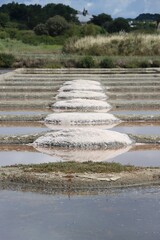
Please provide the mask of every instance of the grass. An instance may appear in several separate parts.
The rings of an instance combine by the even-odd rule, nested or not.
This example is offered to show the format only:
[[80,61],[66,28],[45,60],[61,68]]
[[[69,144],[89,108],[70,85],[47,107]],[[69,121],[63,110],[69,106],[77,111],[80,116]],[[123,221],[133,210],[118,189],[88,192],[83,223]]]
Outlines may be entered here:
[[74,162],[60,162],[56,163],[52,163],[42,164],[35,165],[37,164],[27,165],[18,165],[18,167],[20,167],[26,172],[45,173],[57,172],[70,173],[115,173],[119,173],[125,171],[129,172],[139,169],[135,167],[127,165],[125,166],[118,163],[107,163],[99,162],[101,163],[87,162],[82,163]]
[[16,55],[27,54],[51,54],[58,53],[61,51],[62,47],[61,45],[49,45],[41,44],[37,46],[33,46],[33,45],[26,44],[21,41],[11,39],[7,38],[9,39],[0,39],[0,52],[14,54],[12,55],[18,56]]
[[[120,67],[124,68],[153,67],[160,67],[160,55],[155,55],[151,56],[147,55],[150,52],[146,51],[145,54],[148,56],[130,56],[130,54],[126,56],[120,55],[120,53],[114,54],[108,57],[108,56],[104,55],[105,51],[103,50],[102,54],[94,52],[92,55],[88,47],[86,51],[84,47],[84,49],[80,53],[79,50],[75,53],[71,51],[71,53],[64,53],[61,45],[50,45],[40,44],[36,46],[26,44],[19,40],[15,40],[7,38],[8,39],[0,39],[0,53],[11,54],[15,56],[16,60],[12,67],[14,68],[21,67],[29,67],[58,68],[65,67],[67,68],[74,67],[72,68],[81,67],[81,63],[86,54],[88,50],[92,56],[95,64],[94,65],[95,68],[104,67]],[[107,58],[108,58],[109,62],[112,62],[112,64],[108,64],[104,66],[100,63]],[[107,38],[115,41],[113,36]],[[99,52],[98,47],[94,47],[95,50]],[[106,37],[101,37],[102,39],[106,39]],[[160,51],[158,47],[157,54],[159,50]],[[153,36],[156,38],[157,35]],[[83,38],[86,39],[91,39],[89,38]],[[81,39],[77,41],[81,41]],[[99,37],[96,38],[99,39]]]
[[68,53],[77,53],[95,55],[99,56],[102,55],[115,56],[113,55],[130,56],[146,56],[144,55],[152,56],[156,55],[159,56],[160,54],[159,41],[160,43],[160,35],[156,34],[152,35],[146,34],[140,34],[136,35],[132,34],[123,34],[125,35],[120,35],[100,36],[94,37],[90,36],[79,39],[75,41],[71,40],[67,42],[64,46],[64,51]]

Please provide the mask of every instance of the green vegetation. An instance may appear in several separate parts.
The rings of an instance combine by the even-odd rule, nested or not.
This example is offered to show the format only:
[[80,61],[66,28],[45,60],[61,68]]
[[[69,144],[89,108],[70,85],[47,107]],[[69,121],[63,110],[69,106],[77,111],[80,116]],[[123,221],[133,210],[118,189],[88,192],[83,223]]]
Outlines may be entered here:
[[160,55],[160,50],[159,45],[160,39],[160,35],[146,35],[138,34],[140,35],[128,34],[122,34],[118,35],[105,36],[89,37],[85,37],[73,42],[72,40],[67,42],[64,47],[64,51],[68,53],[71,53],[84,54],[101,56],[104,55],[111,56],[115,55],[120,56],[145,56],[147,52],[148,57],[149,56]]
[[74,162],[67,162],[61,163],[63,162],[58,162],[58,163],[38,164],[39,165],[34,164],[30,165],[17,165],[17,166],[22,168],[24,171],[29,172],[47,173],[52,172],[74,173],[119,173],[123,171],[127,171],[128,172],[133,171],[139,169],[133,166],[124,166],[118,163],[107,163],[99,162],[101,163],[87,162],[82,163]]
[[95,62],[92,56],[86,56],[81,59],[79,61],[77,65],[79,68],[91,68],[95,67]]
[[107,57],[107,58],[102,59],[100,63],[100,67],[103,68],[113,68],[114,67],[114,63],[113,63],[112,59],[111,59]]
[[119,18],[113,19],[110,15],[103,13],[92,17],[90,21],[82,24],[79,21],[77,17],[77,10],[61,4],[49,4],[43,6],[37,4],[31,5],[19,4],[14,2],[0,6],[0,54],[13,54],[10,63],[1,59],[0,67],[75,67],[86,68],[99,67],[103,68],[120,67],[160,67],[160,50],[159,46],[160,38],[157,28],[160,18],[160,14],[142,14],[136,19],[129,19]]
[[11,68],[13,64],[15,61],[15,59],[13,55],[11,54],[0,53],[0,67],[5,68]]

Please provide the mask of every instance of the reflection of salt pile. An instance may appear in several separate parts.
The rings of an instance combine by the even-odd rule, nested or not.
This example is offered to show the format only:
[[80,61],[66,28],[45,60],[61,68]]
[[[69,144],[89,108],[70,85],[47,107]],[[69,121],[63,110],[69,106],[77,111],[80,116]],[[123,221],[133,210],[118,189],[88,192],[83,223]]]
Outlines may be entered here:
[[97,150],[93,150],[87,149],[89,150],[79,149],[66,149],[50,148],[40,147],[36,147],[37,150],[43,153],[50,155],[54,157],[53,161],[72,161],[85,162],[89,161],[98,162],[106,161],[126,152],[130,150],[131,146],[127,146],[129,147],[125,147],[118,149],[113,149]]
[[105,113],[86,113],[73,112],[69,113],[57,113],[51,114],[46,117],[45,122],[51,123],[57,125],[101,125],[115,123],[120,123],[120,120],[111,114]]
[[122,147],[127,146],[132,144],[132,142],[129,137],[125,134],[122,134],[117,132],[92,128],[84,128],[86,129],[80,128],[71,128],[69,129],[61,129],[50,132],[41,137],[37,139],[34,143],[35,146],[50,146],[70,148],[94,149],[109,149]]
[[104,100],[107,98],[105,94],[106,93],[101,92],[87,91],[77,91],[73,90],[75,91],[71,90],[73,91],[63,92],[64,91],[60,92],[57,96],[57,99],[72,99],[79,98],[84,99],[82,98],[89,99]]
[[53,108],[60,109],[83,109],[81,110],[87,109],[85,110],[95,109],[99,110],[104,109],[104,110],[106,109],[110,109],[111,107],[107,102],[98,100],[83,99],[77,98],[78,99],[74,99],[62,101],[57,101],[53,106]]

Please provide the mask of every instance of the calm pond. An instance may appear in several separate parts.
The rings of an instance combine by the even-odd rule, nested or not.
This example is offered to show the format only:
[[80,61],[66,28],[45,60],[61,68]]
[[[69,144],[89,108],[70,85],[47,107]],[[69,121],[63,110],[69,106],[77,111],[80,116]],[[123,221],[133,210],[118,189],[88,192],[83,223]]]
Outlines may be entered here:
[[100,195],[70,195],[70,197],[66,195],[48,195],[32,193],[8,191],[4,190],[0,191],[0,235],[3,240],[55,240],[107,240],[156,240],[160,239],[160,187],[153,187],[151,188],[142,188],[126,190],[116,190]]

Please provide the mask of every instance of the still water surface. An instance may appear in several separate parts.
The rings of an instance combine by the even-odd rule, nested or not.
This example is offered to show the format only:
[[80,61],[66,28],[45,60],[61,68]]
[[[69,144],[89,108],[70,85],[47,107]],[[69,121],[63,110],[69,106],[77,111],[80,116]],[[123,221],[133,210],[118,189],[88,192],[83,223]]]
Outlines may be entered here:
[[49,195],[21,192],[5,191],[7,190],[0,191],[0,235],[3,240],[55,240],[107,240],[156,240],[160,239],[160,187],[154,187],[152,188],[121,190],[115,190],[112,192],[101,195],[76,195],[69,197],[65,195]]
[[5,166],[17,164],[35,164],[53,162],[75,161],[80,162],[90,161],[97,162],[116,162],[125,165],[129,164],[130,165],[148,167],[160,167],[160,147],[155,145],[149,145],[151,146],[139,147],[134,147],[130,149],[125,149],[109,150],[90,150],[85,151],[79,150],[66,150],[55,148],[50,149],[46,148],[40,148],[38,153],[32,146],[0,146],[0,166]]

